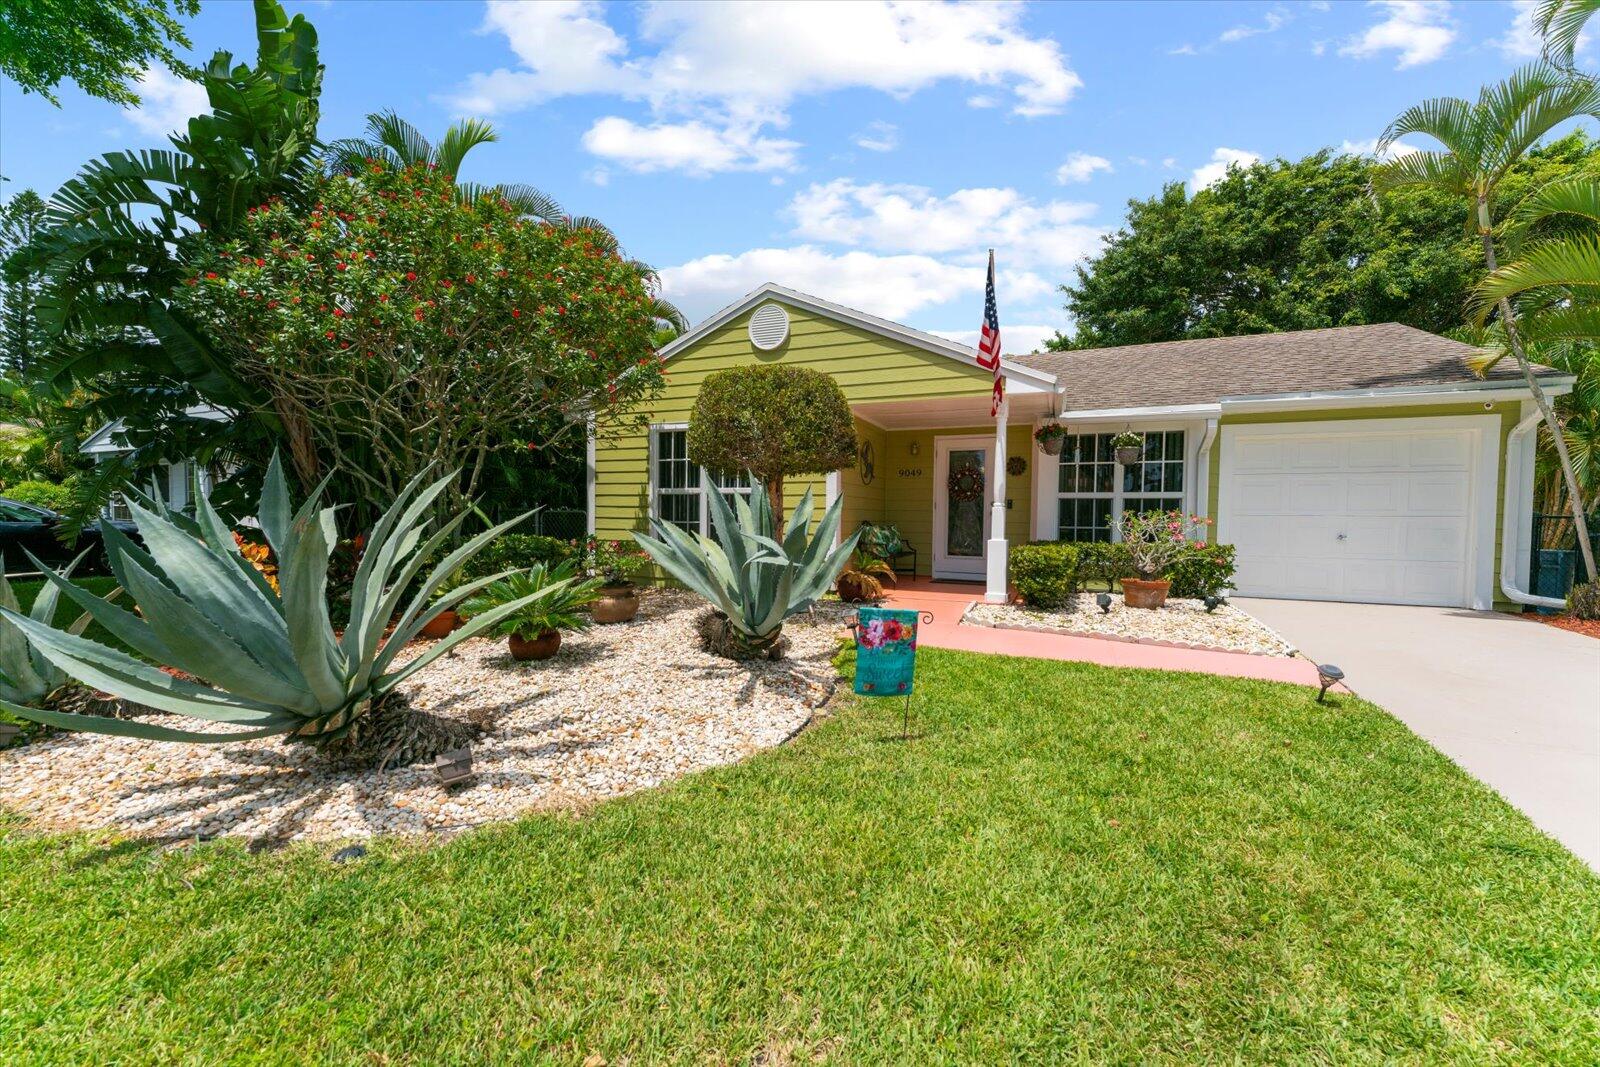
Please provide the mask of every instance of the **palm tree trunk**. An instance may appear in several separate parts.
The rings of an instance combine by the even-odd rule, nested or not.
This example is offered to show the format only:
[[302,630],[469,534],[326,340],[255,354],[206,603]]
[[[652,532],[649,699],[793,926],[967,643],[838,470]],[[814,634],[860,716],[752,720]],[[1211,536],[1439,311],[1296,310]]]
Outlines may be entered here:
[[[1534,374],[1517,330],[1514,311],[1508,299],[1502,298],[1498,305],[1509,344],[1538,410],[1549,429],[1569,498],[1578,546],[1584,562],[1589,581],[1594,582],[1597,577],[1596,565],[1587,525],[1582,498],[1565,438],[1552,406]],[[1490,213],[1487,198],[1480,194],[1477,200],[1478,229],[1488,271],[1492,273],[1498,269],[1497,258],[1493,242]]]
[[774,476],[767,479],[765,483],[767,491],[768,501],[774,517],[774,527],[781,540],[784,521],[784,497],[783,478],[779,476]]

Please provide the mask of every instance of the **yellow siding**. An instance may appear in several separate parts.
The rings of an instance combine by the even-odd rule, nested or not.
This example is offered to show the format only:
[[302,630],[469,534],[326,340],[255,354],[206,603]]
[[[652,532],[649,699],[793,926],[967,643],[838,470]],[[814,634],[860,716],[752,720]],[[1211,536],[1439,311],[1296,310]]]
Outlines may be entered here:
[[[933,511],[935,438],[939,436],[981,436],[993,439],[993,426],[958,429],[889,431],[887,449],[880,453],[880,473],[886,481],[885,504],[887,520],[895,523],[906,540],[918,550],[918,574],[930,575],[933,557]],[[1007,537],[1014,545],[1031,539],[1032,466],[1020,476],[1007,475],[1007,495],[1012,504],[1007,517]],[[1031,425],[1010,425],[1007,434],[1008,456],[1022,456],[1032,463]],[[915,455],[910,451],[913,444],[918,448]]]
[[[1500,599],[1500,564],[1503,539],[1504,498],[1508,436],[1519,420],[1519,409],[1515,403],[1498,402],[1493,412],[1486,412],[1481,403],[1414,405],[1377,408],[1360,408],[1241,414],[1222,417],[1219,425],[1337,421],[1359,419],[1407,418],[1497,414],[1501,420],[1496,487],[1496,502],[1494,532],[1494,585],[1496,610],[1521,610],[1514,603]],[[1217,515],[1221,473],[1221,434],[1212,445],[1208,482],[1208,514],[1215,519]],[[1227,533],[1219,525],[1213,530],[1217,541],[1227,541]]]
[[[987,394],[990,380],[987,371],[785,305],[791,320],[789,339],[773,352],[760,352],[748,341],[747,312],[672,358],[666,366],[668,380],[662,395],[647,411],[651,424],[687,422],[701,383],[709,373],[746,364],[776,362],[809,367],[832,375],[851,404],[873,401]],[[599,537],[615,539],[648,527],[649,441],[646,431],[627,434],[602,434],[596,445],[595,526]],[[840,476],[846,501],[845,530],[853,529],[863,518],[877,518],[893,475],[886,441],[879,451],[876,487],[851,487],[853,471]],[[786,505],[792,506],[808,484],[813,488],[820,509],[824,498],[824,476],[785,480]],[[1018,492],[1019,507],[1026,506],[1028,493]],[[931,495],[927,515],[921,520],[926,527],[931,520]],[[931,445],[926,466],[931,468]]]
[[841,523],[841,531],[846,534],[856,529],[863,521],[880,522],[885,520],[885,490],[890,478],[887,435],[882,429],[857,419],[856,428],[859,446],[870,445],[873,462],[870,484],[863,480],[863,471],[859,466],[842,471],[840,477],[840,489],[843,500]]

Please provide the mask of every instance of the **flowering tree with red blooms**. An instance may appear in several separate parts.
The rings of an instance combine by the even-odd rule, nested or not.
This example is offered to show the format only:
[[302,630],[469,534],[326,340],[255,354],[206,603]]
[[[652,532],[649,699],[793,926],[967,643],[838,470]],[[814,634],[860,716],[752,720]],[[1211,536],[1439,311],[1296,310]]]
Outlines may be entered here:
[[607,233],[528,220],[493,192],[463,204],[448,179],[424,164],[397,169],[376,161],[357,173],[314,179],[307,211],[274,201],[252,209],[242,227],[208,251],[175,299],[232,358],[240,376],[258,386],[286,430],[286,443],[300,479],[312,485],[331,471],[348,499],[382,507],[410,477],[432,464],[462,471],[460,495],[475,496],[487,457],[498,449],[545,449],[570,436],[581,437],[590,419],[605,430],[642,420],[641,405],[659,392],[663,372],[652,350],[653,276],[619,255]]

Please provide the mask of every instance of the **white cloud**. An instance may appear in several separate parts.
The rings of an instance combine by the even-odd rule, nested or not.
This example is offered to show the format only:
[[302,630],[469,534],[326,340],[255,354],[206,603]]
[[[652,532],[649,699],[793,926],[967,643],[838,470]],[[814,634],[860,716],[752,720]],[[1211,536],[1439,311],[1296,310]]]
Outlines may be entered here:
[[796,221],[795,234],[804,239],[885,252],[941,255],[956,254],[977,262],[986,248],[995,247],[1002,266],[1070,265],[1096,249],[1105,230],[1086,221],[1098,211],[1095,204],[1070,201],[1035,202],[1012,188],[975,188],[958,190],[941,198],[922,186],[863,183],[839,179],[825,183],[815,183],[795,195],[787,209]]
[[[1042,351],[1047,340],[1053,337],[1061,330],[1061,326],[1042,324],[1010,324],[1001,319],[1002,350],[1007,354],[1024,354]],[[963,345],[976,347],[980,331],[975,330],[936,330],[928,331]]]
[[1199,55],[1199,50],[1193,45],[1189,43],[1185,43],[1168,50],[1167,54],[1172,55],[1194,56]]
[[1161,164],[1165,169],[1176,169],[1178,165],[1176,157],[1169,156],[1162,159]]
[[1224,178],[1230,166],[1247,167],[1259,161],[1261,157],[1257,154],[1246,150],[1224,147],[1218,147],[1213,151],[1210,162],[1194,170],[1189,183],[1191,192],[1197,192]]
[[897,126],[883,121],[874,121],[855,136],[854,143],[860,147],[875,152],[887,152],[895,150],[899,145],[899,136]]
[[796,97],[848,89],[874,89],[900,98],[951,79],[977,87],[972,106],[983,106],[1009,94],[1013,114],[1035,116],[1058,113],[1082,84],[1053,38],[1031,35],[1023,25],[1024,9],[1020,4],[863,2],[825,5],[747,0],[718,4],[651,4],[641,9],[634,40],[623,36],[606,19],[614,9],[590,0],[551,0],[541,3],[489,0],[482,31],[502,35],[519,61],[517,67],[473,74],[448,100],[459,112],[490,115],[566,95],[600,94],[647,102],[655,125],[741,125],[743,139],[755,142],[760,125],[784,125],[786,108]]
[[680,123],[655,123],[645,127],[619,116],[608,116],[597,120],[582,137],[583,147],[594,155],[643,174],[671,168],[696,176],[731,170],[772,170],[793,168],[798,142],[756,136],[758,126],[741,124],[715,128],[697,120]]
[[[986,269],[982,261],[955,263],[924,255],[878,255],[863,251],[831,252],[809,244],[785,248],[755,248],[737,255],[713,254],[660,270],[663,295],[696,321],[770,280],[866,312],[899,321],[928,308],[965,300],[976,322],[981,316]],[[1031,272],[1001,270],[997,282],[1003,315],[1006,307],[1020,308],[1054,293],[1053,283]]]
[[1266,13],[1261,24],[1253,25],[1243,24],[1230,28],[1218,36],[1219,43],[1232,43],[1252,37],[1276,32],[1291,20],[1289,14],[1281,9],[1273,9]]
[[1378,148],[1378,138],[1362,141],[1344,140],[1337,151],[1343,154],[1377,157],[1384,161],[1390,161],[1422,150],[1417,147],[1402,141],[1397,141],[1391,144],[1380,154]]
[[140,106],[127,110],[127,119],[146,133],[161,135],[185,128],[188,118],[210,111],[210,107],[206,91],[201,85],[177,77],[163,68],[149,67],[138,77],[135,90],[141,101]]
[[1450,6],[1447,0],[1371,0],[1369,6],[1377,9],[1383,17],[1363,33],[1347,41],[1340,49],[1340,54],[1360,58],[1371,58],[1385,52],[1398,52],[1397,69],[1404,69],[1432,62],[1442,57],[1456,38],[1455,26],[1449,16]]
[[1112,172],[1114,168],[1109,160],[1103,157],[1077,151],[1070,154],[1067,159],[1056,171],[1055,178],[1058,184],[1081,183],[1089,181],[1097,171]]

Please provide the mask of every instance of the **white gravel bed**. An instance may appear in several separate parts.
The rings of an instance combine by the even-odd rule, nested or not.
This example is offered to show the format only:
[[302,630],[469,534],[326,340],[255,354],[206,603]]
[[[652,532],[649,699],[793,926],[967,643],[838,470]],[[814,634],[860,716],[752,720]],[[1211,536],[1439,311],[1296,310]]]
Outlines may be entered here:
[[1018,604],[976,604],[963,619],[966,624],[1057,633],[1166,646],[1278,656],[1293,656],[1297,650],[1279,635],[1242,610],[1226,604],[1207,614],[1202,600],[1169,599],[1164,607],[1156,610],[1127,608],[1121,595],[1113,594],[1109,613],[1101,612],[1094,593],[1079,593],[1067,606],[1053,610],[1034,609]]
[[792,737],[833,690],[838,636],[852,609],[827,603],[785,625],[791,646],[785,660],[738,664],[702,652],[694,623],[705,602],[685,593],[647,591],[639,618],[566,637],[554,660],[518,664],[509,657],[504,638],[473,639],[425,669],[404,687],[414,706],[451,717],[492,715],[493,725],[473,746],[476,780],[447,795],[429,764],[381,771],[332,771],[311,748],[270,739],[233,745],[199,746],[88,734],[62,734],[0,753],[0,803],[48,828],[106,829],[166,839],[234,835],[260,841],[359,839],[380,834],[449,831],[538,810],[572,808],[651,787],[701,768],[732,763]]

